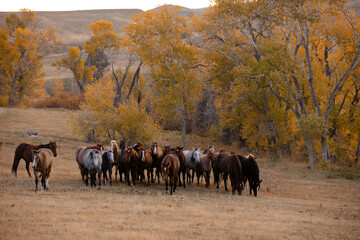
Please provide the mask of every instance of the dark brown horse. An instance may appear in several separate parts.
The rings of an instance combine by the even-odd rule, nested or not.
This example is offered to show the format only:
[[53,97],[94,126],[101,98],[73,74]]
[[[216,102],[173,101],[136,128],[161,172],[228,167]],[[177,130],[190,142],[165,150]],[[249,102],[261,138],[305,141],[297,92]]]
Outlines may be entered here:
[[32,157],[33,161],[32,166],[34,171],[35,181],[35,192],[37,192],[38,188],[38,178],[41,177],[41,182],[43,191],[44,190],[48,190],[48,183],[51,170],[53,163],[53,153],[50,149],[46,148],[41,148],[37,150],[32,150]]
[[[153,161],[152,168],[156,168],[156,173],[155,173],[158,180],[159,185],[160,183],[160,179],[161,163],[164,157],[164,154],[162,148],[158,146],[157,142],[152,142],[152,145],[150,149],[150,153],[152,157]],[[153,178],[153,170],[151,170],[151,174],[152,182],[155,182]]]
[[197,171],[196,169],[198,185],[199,185],[199,180],[200,176],[205,176],[206,186],[208,188],[210,184],[210,176],[212,167],[212,163],[215,158],[215,153],[214,155],[213,149],[208,149],[207,153],[208,154],[200,158],[200,162],[197,166]]
[[232,154],[228,160],[227,161],[227,170],[226,175],[227,173],[230,177],[231,184],[232,188],[232,192],[234,195],[235,191],[238,191],[238,195],[241,195],[241,193],[243,189],[243,179],[242,166],[240,161],[236,154]]
[[225,190],[228,191],[227,182],[227,162],[229,159],[231,155],[228,153],[224,151],[220,151],[220,152],[215,158],[212,165],[213,167],[214,181],[217,185],[217,190],[219,190],[220,186],[220,175],[223,175],[224,184],[225,186]]
[[153,159],[150,154],[145,148],[146,147],[142,146],[139,149],[139,167],[140,181],[142,182],[143,179],[145,179],[144,172],[145,168],[147,171],[148,183],[150,183],[150,173],[152,173],[152,169]]
[[125,177],[127,181],[129,186],[130,186],[130,180],[129,173],[131,172],[132,181],[134,186],[137,178],[137,174],[139,162],[139,157],[137,151],[130,146],[126,148],[125,154],[123,159],[121,159],[121,160],[124,166],[125,172]]
[[17,171],[18,165],[21,159],[24,159],[26,164],[26,169],[28,173],[28,174],[30,178],[31,176],[29,169],[29,164],[32,160],[32,150],[37,150],[41,148],[46,148],[50,149],[53,153],[54,158],[55,157],[57,156],[57,151],[56,153],[57,146],[56,142],[49,142],[48,144],[34,145],[29,144],[25,143],[22,143],[16,148],[12,168],[12,173],[14,173],[16,177],[17,175]]
[[[82,178],[82,181],[88,185],[88,172],[85,166],[83,161],[84,153],[86,149],[95,149],[101,151],[101,154],[104,149],[103,145],[102,143],[98,143],[94,145],[84,146],[82,146],[77,149],[76,152],[75,157],[76,155],[76,160],[78,164]],[[85,178],[86,176],[86,180]]]
[[180,168],[180,162],[178,156],[175,154],[169,154],[164,157],[164,158],[161,164],[161,171],[163,179],[164,181],[165,179],[166,192],[168,192],[168,183],[170,179],[170,194],[171,196],[174,191],[175,193],[177,182],[178,176],[178,172]]
[[[180,162],[179,177],[179,186],[184,186],[182,187],[186,188],[185,177],[186,177],[187,169],[187,160],[183,152],[183,147],[176,147],[175,152],[175,153],[178,157]],[[181,176],[180,178],[181,172],[183,177],[183,182],[181,182]]]

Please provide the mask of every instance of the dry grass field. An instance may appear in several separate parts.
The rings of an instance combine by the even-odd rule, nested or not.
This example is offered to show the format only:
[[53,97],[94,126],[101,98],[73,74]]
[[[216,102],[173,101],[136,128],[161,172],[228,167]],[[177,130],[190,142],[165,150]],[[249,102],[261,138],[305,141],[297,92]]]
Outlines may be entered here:
[[[212,184],[209,190],[203,184],[179,188],[173,196],[166,194],[164,184],[139,184],[129,187],[123,183],[115,183],[111,186],[104,186],[99,191],[83,184],[74,156],[76,147],[86,144],[74,137],[66,123],[68,111],[62,110],[22,109],[8,109],[0,108],[0,140],[3,144],[0,153],[0,239],[223,239],[360,239],[360,180],[329,179],[323,171],[306,169],[305,164],[282,161],[272,162],[266,159],[259,159],[260,175],[263,180],[258,197],[250,196],[247,191],[241,197],[222,190],[217,192]],[[49,191],[35,193],[34,177],[29,178],[25,169],[25,164],[22,159],[19,165],[17,178],[11,173],[14,151],[18,144],[25,142],[37,144],[47,142],[55,139],[58,144],[58,155],[55,159],[53,170],[49,182]],[[24,134],[30,127],[38,131],[38,137],[29,137]],[[189,137],[190,146],[196,145],[197,137]],[[171,137],[163,137],[169,141]]]

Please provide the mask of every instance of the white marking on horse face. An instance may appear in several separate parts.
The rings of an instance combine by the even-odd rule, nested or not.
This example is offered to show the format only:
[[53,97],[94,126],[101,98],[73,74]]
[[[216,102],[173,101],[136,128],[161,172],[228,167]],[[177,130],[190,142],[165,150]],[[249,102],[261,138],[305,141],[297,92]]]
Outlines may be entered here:
[[155,156],[157,153],[157,146],[155,144],[154,151]]
[[35,155],[34,154],[32,167],[35,168],[35,165],[37,156]]
[[110,149],[113,153],[113,148],[114,144],[112,140],[110,143]]
[[195,150],[193,153],[195,161],[197,162],[195,163],[199,163],[200,161],[200,151],[199,150]]
[[112,164],[113,162],[114,164],[114,153],[112,152],[108,152],[109,156],[110,154],[109,159]]
[[256,191],[258,191],[260,187],[258,185],[256,189],[258,190]]
[[145,159],[145,150],[140,151],[142,152],[142,157],[141,158],[144,163]]
[[167,170],[166,166],[164,169],[165,173]]

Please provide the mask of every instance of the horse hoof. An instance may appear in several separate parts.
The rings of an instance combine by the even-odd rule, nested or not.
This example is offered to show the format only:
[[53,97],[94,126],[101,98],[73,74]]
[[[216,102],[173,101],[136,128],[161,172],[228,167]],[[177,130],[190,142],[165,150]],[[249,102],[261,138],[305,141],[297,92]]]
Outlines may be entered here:
[[97,190],[101,190],[101,187],[98,187]]

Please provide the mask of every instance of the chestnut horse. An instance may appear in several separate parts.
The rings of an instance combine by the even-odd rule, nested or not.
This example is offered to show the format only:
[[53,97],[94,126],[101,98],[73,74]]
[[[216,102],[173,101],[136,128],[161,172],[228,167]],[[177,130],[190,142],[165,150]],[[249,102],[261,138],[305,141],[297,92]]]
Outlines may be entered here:
[[210,176],[212,167],[212,163],[215,158],[215,155],[213,149],[208,149],[207,154],[208,155],[203,156],[200,158],[200,162],[197,166],[197,171],[196,169],[197,175],[197,181],[199,186],[199,180],[200,176],[204,176],[205,177],[206,187],[208,188],[210,184]]
[[140,181],[142,182],[143,179],[145,179],[144,170],[146,169],[147,171],[148,183],[150,183],[150,173],[152,173],[152,168],[153,160],[150,154],[145,148],[146,147],[142,146],[139,149],[139,159],[140,159],[139,163],[139,167]]
[[137,178],[137,174],[139,162],[139,157],[137,151],[132,147],[130,146],[126,149],[124,157],[122,160],[123,166],[124,164],[125,173],[125,177],[127,181],[129,186],[130,186],[130,179],[129,174],[131,170],[131,175],[133,183],[134,186]]
[[49,180],[49,178],[53,162],[53,153],[50,149],[46,148],[41,148],[37,150],[32,150],[32,156],[33,162],[32,166],[34,171],[35,181],[35,192],[37,192],[38,188],[38,179],[41,175],[41,180],[42,190],[48,190]]
[[[153,161],[152,168],[156,168],[156,172],[155,173],[158,180],[158,184],[160,184],[160,177],[161,163],[164,157],[164,154],[162,148],[158,146],[157,142],[152,142],[152,145],[150,149],[150,153],[152,157]],[[152,182],[155,182],[153,176],[153,170],[151,170],[151,176]]]
[[25,143],[22,143],[16,148],[12,168],[12,173],[14,173],[16,177],[17,175],[17,171],[18,165],[21,159],[24,159],[26,163],[26,169],[28,173],[29,177],[31,177],[31,175],[29,169],[29,164],[32,160],[33,162],[32,155],[32,150],[37,150],[41,148],[47,148],[51,150],[55,158],[57,155],[57,151],[56,153],[57,146],[56,142],[49,142],[48,144],[34,145],[29,144]]
[[220,151],[220,152],[215,158],[212,165],[213,167],[214,181],[217,185],[217,190],[219,190],[220,186],[220,176],[222,173],[224,182],[225,188],[225,190],[228,191],[227,182],[227,162],[229,159],[231,155],[228,153],[224,151]]
[[[175,152],[175,153],[178,157],[180,162],[179,175],[178,173],[179,179],[179,186],[184,186],[182,187],[186,188],[185,178],[187,171],[187,161],[185,156],[183,152],[183,147],[176,147]],[[181,182],[181,178],[180,176],[182,172],[183,179],[183,183]]]
[[174,191],[175,193],[177,182],[178,176],[178,172],[180,168],[180,162],[178,156],[175,154],[169,154],[164,157],[164,158],[161,164],[161,172],[163,179],[164,181],[165,179],[166,192],[168,192],[168,183],[170,179],[170,195],[172,195]]
[[75,157],[76,155],[76,160],[78,164],[82,178],[82,181],[88,185],[88,181],[85,181],[84,177],[88,178],[88,172],[84,165],[83,159],[84,157],[84,153],[86,149],[95,149],[99,151],[100,151],[101,154],[104,149],[102,143],[96,143],[98,144],[87,146],[82,146],[77,149],[76,152]]
[[227,172],[223,175],[227,174],[231,177],[230,178],[232,188],[232,192],[234,195],[235,191],[238,191],[238,195],[241,195],[241,193],[243,189],[243,181],[242,166],[240,161],[236,154],[232,154],[228,160],[227,161]]

